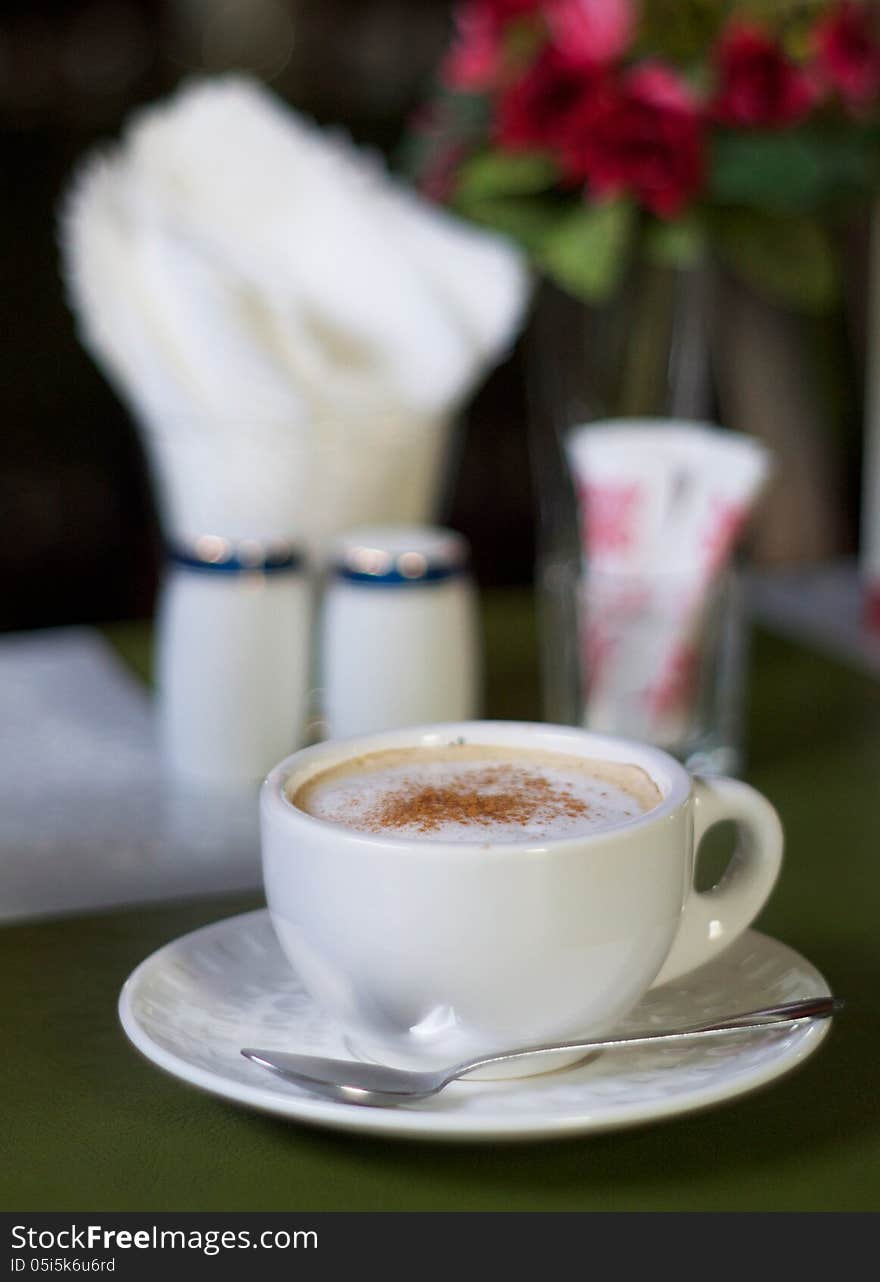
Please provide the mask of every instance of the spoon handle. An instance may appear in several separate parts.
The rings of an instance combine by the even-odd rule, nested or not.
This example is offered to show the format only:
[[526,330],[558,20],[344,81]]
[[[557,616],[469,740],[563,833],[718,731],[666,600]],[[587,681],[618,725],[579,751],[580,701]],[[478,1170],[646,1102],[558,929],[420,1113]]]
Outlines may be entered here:
[[460,1064],[449,1070],[448,1081],[480,1068],[529,1056],[571,1051],[608,1049],[665,1041],[675,1041],[743,1031],[752,1031],[781,1024],[810,1019],[826,1019],[843,1008],[843,1000],[829,995],[790,1002],[746,1012],[717,1021],[699,1023],[670,1031],[646,1032],[612,1038],[605,1038],[530,1046]]

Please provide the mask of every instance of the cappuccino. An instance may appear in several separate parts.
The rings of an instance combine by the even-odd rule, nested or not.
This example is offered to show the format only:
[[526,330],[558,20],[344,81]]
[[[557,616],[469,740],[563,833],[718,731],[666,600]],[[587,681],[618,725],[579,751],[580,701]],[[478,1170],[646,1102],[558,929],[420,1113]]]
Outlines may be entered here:
[[417,747],[377,751],[348,759],[287,789],[287,798],[298,809],[321,820],[369,834],[439,842],[506,843],[574,837],[614,828],[650,811],[662,800],[658,787],[644,770],[635,765],[597,760],[539,749],[458,743],[440,747]]

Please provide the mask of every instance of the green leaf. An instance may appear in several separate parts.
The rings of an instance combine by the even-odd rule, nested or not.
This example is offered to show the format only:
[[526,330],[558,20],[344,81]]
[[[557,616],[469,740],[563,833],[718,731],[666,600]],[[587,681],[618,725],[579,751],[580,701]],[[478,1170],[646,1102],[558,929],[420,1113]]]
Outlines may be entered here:
[[583,205],[561,217],[546,239],[536,257],[537,263],[567,291],[587,301],[599,301],[608,297],[613,290],[623,269],[635,224],[633,207],[626,201],[609,201],[594,205]]
[[546,26],[538,16],[526,13],[520,18],[508,22],[503,38],[503,50],[505,70],[509,71],[524,67],[533,60],[546,40]]
[[553,200],[537,197],[510,197],[475,202],[464,206],[456,199],[453,205],[458,211],[470,219],[511,237],[531,253],[537,255],[560,220],[559,207]]
[[490,104],[485,95],[466,92],[441,89],[437,96],[438,113],[445,122],[448,128],[461,135],[472,137],[486,132],[491,116]]
[[794,213],[810,213],[871,190],[877,180],[878,156],[877,142],[868,131],[851,125],[845,129],[798,130],[776,133],[720,132],[713,145],[710,195],[717,203]]
[[645,228],[643,238],[644,253],[648,261],[661,266],[688,267],[695,265],[702,255],[705,247],[705,229],[700,219],[693,213],[672,221],[652,220]]
[[559,177],[558,167],[552,158],[542,153],[531,152],[511,153],[499,151],[487,151],[474,156],[462,166],[457,179],[456,202],[464,211],[473,203],[500,197],[537,194],[554,186]]
[[784,217],[747,210],[727,211],[715,219],[711,231],[721,259],[756,290],[775,301],[799,310],[818,312],[829,309],[839,296],[839,267],[832,238],[818,220],[804,217]]

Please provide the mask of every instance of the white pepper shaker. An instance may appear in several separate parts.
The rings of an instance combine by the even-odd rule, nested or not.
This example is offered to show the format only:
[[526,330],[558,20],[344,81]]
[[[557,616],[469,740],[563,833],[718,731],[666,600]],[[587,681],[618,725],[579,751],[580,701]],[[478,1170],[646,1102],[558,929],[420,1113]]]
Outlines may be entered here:
[[303,557],[294,545],[278,541],[232,540],[208,534],[186,547],[171,548],[158,611],[157,668],[160,749],[170,778],[199,788],[241,792],[254,790],[273,764],[303,744],[310,680],[309,655],[312,626],[312,591]]
[[476,595],[469,571],[469,550],[465,538],[453,531],[437,527],[400,525],[356,528],[341,537],[335,545],[324,602],[321,645],[322,682],[326,731],[333,739],[416,723],[471,719],[479,714],[481,668]]

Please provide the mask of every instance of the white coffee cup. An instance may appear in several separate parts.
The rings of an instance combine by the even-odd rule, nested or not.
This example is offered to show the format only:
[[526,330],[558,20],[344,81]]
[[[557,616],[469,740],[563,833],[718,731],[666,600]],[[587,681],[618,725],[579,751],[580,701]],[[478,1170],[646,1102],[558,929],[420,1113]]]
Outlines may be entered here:
[[[309,993],[351,1033],[358,1050],[388,1060],[441,1063],[510,1046],[598,1035],[618,1022],[654,984],[660,984],[713,959],[746,929],[766,902],[780,868],[784,836],[772,805],[749,785],[726,778],[695,779],[660,749],[567,727],[511,722],[459,722],[402,729],[306,748],[277,765],[264,783],[260,800],[265,893],[278,939]],[[460,742],[551,751],[642,767],[662,794],[659,805],[631,820],[573,837],[498,843],[445,842],[358,831],[314,817],[295,807],[288,794],[318,772],[373,751]],[[693,884],[695,853],[706,830],[728,819],[740,829],[736,854],[719,885],[699,894]]]

